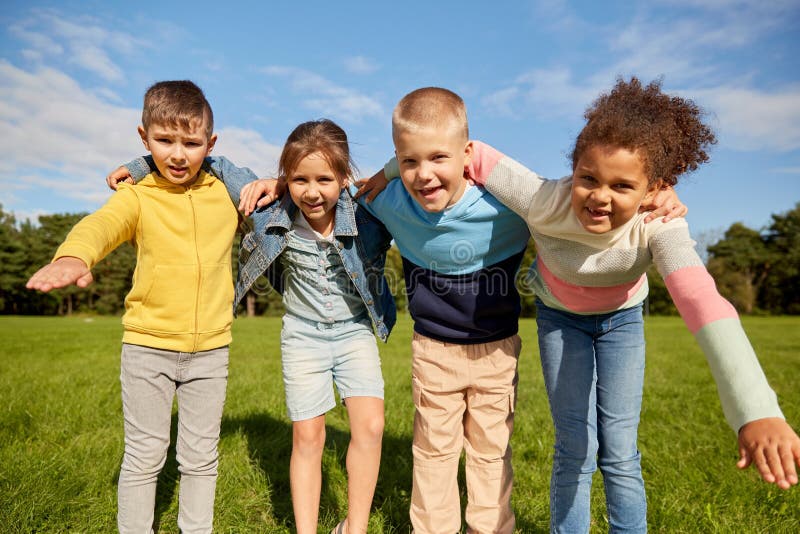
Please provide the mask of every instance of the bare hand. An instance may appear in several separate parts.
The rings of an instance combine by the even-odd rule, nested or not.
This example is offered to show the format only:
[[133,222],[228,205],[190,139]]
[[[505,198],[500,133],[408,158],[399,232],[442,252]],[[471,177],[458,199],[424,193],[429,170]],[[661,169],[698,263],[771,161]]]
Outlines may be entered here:
[[786,490],[798,483],[796,465],[800,465],[800,438],[784,420],[779,418],[764,418],[747,423],[740,429],[738,438],[740,459],[737,463],[738,469],[745,469],[753,462],[764,481],[775,484],[780,488]]
[[659,189],[648,205],[642,204],[640,211],[652,211],[645,219],[646,223],[663,216],[663,222],[667,222],[674,218],[684,217],[688,212],[688,207],[681,202],[673,188],[669,186]]
[[129,170],[124,166],[120,166],[109,174],[106,178],[107,185],[113,190],[117,191],[117,187],[120,182],[128,183],[132,185],[135,183],[133,179],[130,174]]
[[358,188],[355,198],[357,199],[365,195],[366,200],[368,203],[374,200],[387,186],[389,182],[387,180],[383,169],[381,169],[370,178],[358,180],[355,184]]
[[75,257],[65,256],[59,258],[52,263],[45,266],[40,269],[30,278],[26,284],[26,288],[46,292],[73,284],[83,288],[87,287],[93,280],[91,272],[83,260]]
[[259,179],[246,184],[242,189],[240,193],[240,201],[238,209],[248,216],[258,207],[263,207],[280,198],[284,193],[285,187],[284,180],[274,179]]

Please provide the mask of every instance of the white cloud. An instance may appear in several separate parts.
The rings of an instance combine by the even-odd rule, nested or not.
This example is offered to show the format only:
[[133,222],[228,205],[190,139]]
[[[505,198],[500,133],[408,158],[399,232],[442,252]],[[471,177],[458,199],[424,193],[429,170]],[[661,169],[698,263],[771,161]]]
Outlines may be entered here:
[[150,46],[145,41],[125,32],[107,30],[108,22],[102,22],[90,16],[69,17],[57,11],[48,9],[33,9],[29,17],[10,27],[10,33],[29,46],[22,53],[27,60],[38,62],[57,59],[90,72],[107,81],[119,82],[125,79],[123,70],[109,57],[108,50],[126,54],[133,54],[138,48]]
[[[24,71],[0,59],[0,136],[4,141],[7,155],[0,180],[20,180],[61,190],[67,196],[98,201],[106,197],[107,193],[101,180],[109,170],[143,150],[135,130],[141,113],[137,110],[112,105],[83,88],[73,79],[54,69],[41,68],[33,72]],[[29,174],[29,178],[19,178],[20,174]]]
[[[516,117],[527,115],[563,117],[577,121],[585,108],[603,91],[609,91],[616,77],[636,75],[645,82],[663,77],[666,92],[678,92],[699,102],[716,117],[721,140],[728,147],[741,150],[757,150],[788,151],[800,148],[800,87],[786,86],[763,90],[758,88],[759,72],[736,72],[730,70],[731,53],[756,43],[776,29],[786,31],[788,22],[785,13],[799,8],[796,1],[763,2],[754,0],[663,0],[661,4],[685,6],[679,16],[665,16],[647,6],[634,11],[629,21],[620,20],[608,27],[593,26],[600,47],[595,53],[599,55],[605,52],[608,63],[585,74],[563,67],[533,69],[521,74],[511,83],[485,96],[481,102],[490,111],[503,116]],[[540,8],[559,14],[557,25],[568,24],[586,26],[586,22],[576,21],[560,0],[551,0],[541,3]],[[690,14],[689,9],[703,9],[702,17],[695,11]],[[730,84],[734,75],[738,85]]]
[[722,86],[710,89],[693,89],[686,94],[701,103],[717,116],[719,121],[719,133],[727,147],[743,150],[759,150],[788,151],[800,149],[800,87],[795,86],[772,92],[761,91],[751,88]]
[[276,176],[277,170],[277,164],[282,148],[265,141],[258,132],[234,127],[227,127],[218,131],[218,141],[214,149],[214,154],[225,156],[238,166],[251,168],[258,176],[263,178]]
[[[104,180],[105,175],[119,165],[145,152],[136,130],[142,111],[109,103],[97,95],[99,91],[81,87],[74,79],[54,69],[42,68],[29,72],[0,59],[0,139],[4,140],[5,157],[0,160],[0,188],[5,202],[19,205],[20,198],[38,196],[50,201],[56,196],[81,200],[83,205],[97,205],[106,199],[109,193]],[[250,166],[262,176],[274,172],[279,148],[264,141],[257,132],[233,128],[219,130],[220,142],[215,151],[229,157],[238,165]]]
[[379,102],[373,98],[352,89],[340,86],[329,80],[315,73],[300,68],[280,66],[270,66],[260,70],[266,75],[290,79],[292,89],[296,92],[308,95],[303,103],[308,108],[328,116],[358,122],[368,117],[384,117],[384,111]]
[[574,81],[570,70],[562,67],[551,69],[535,69],[518,76],[513,85],[490,94],[482,99],[483,105],[492,112],[511,117],[519,117],[524,114],[531,113],[539,117],[560,117],[578,119],[586,106],[598,93],[600,82],[593,83],[593,79],[587,80],[585,85],[580,85]]
[[344,59],[344,63],[345,69],[349,72],[356,74],[371,74],[379,69],[379,65],[368,58],[364,56],[355,56]]

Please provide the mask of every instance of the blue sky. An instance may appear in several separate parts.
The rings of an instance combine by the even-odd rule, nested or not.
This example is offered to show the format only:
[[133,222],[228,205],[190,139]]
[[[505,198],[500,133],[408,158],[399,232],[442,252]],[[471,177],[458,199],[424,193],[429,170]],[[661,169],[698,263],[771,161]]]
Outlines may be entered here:
[[662,76],[665,90],[692,98],[707,110],[719,139],[710,164],[684,179],[677,191],[690,208],[689,221],[695,235],[713,237],[738,220],[757,230],[770,223],[770,215],[792,209],[800,197],[800,0],[659,0],[643,2],[512,1],[502,2],[405,1],[401,2],[154,2],[5,0],[0,15],[0,136],[6,148],[0,163],[0,203],[21,218],[56,212],[92,211],[111,194],[102,181],[109,170],[144,151],[137,134],[142,94],[153,81],[191,78],[203,88],[213,107],[219,141],[214,151],[265,176],[273,174],[282,142],[298,122],[329,116],[347,130],[361,174],[369,176],[391,155],[390,116],[394,104],[411,89],[434,84],[457,91],[467,103],[472,137],[488,142],[545,176],[556,178],[570,173],[565,155],[582,125],[582,112],[598,93],[609,89],[617,76],[638,75],[644,82]]

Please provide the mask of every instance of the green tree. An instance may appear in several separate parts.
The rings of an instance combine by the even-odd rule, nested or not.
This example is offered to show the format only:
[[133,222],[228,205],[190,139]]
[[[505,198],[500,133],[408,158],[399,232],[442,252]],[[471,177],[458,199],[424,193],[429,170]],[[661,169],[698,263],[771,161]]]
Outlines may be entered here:
[[771,262],[761,289],[759,297],[759,305],[766,310],[776,313],[800,314],[800,201],[794,209],[782,214],[772,216],[772,223],[765,233],[764,240]]
[[677,315],[677,310],[667,289],[663,279],[654,265],[648,269],[647,274],[649,289],[647,300],[645,304],[645,313],[655,315]]
[[720,293],[728,299],[740,313],[751,313],[757,309],[758,296],[771,266],[771,255],[760,234],[740,223],[734,223],[725,233],[724,237],[714,245],[708,247],[709,256],[708,269],[716,281]]
[[516,281],[517,288],[520,294],[521,302],[521,317],[536,317],[536,312],[535,301],[536,297],[530,284],[528,278],[530,268],[536,258],[536,248],[534,240],[530,238],[527,244],[526,248],[520,268],[517,274]]
[[19,313],[20,303],[24,299],[26,276],[26,255],[13,214],[4,212],[0,204],[0,313]]
[[[63,242],[70,229],[87,214],[80,213],[76,214],[58,214],[39,216],[37,226],[28,221],[21,225],[20,232],[21,240],[27,255],[26,264],[26,279],[33,275],[38,269],[50,262],[59,245]],[[30,292],[26,301],[24,313],[51,314],[69,314],[78,309],[82,303],[90,302],[90,299],[85,290],[72,286],[62,289],[52,291],[48,293]]]

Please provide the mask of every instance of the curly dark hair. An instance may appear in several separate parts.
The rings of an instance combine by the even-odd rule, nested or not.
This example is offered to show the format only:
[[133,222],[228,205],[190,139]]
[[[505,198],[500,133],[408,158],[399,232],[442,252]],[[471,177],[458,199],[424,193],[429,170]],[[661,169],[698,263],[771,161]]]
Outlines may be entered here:
[[576,140],[575,145],[570,155],[573,169],[586,149],[595,145],[606,145],[640,152],[648,176],[651,184],[661,181],[663,185],[675,185],[680,175],[693,171],[710,159],[706,149],[717,142],[712,129],[701,121],[704,111],[691,100],[662,93],[660,80],[653,81],[644,87],[636,77],[632,77],[629,83],[619,78],[610,93],[602,93],[583,114],[587,122]]

